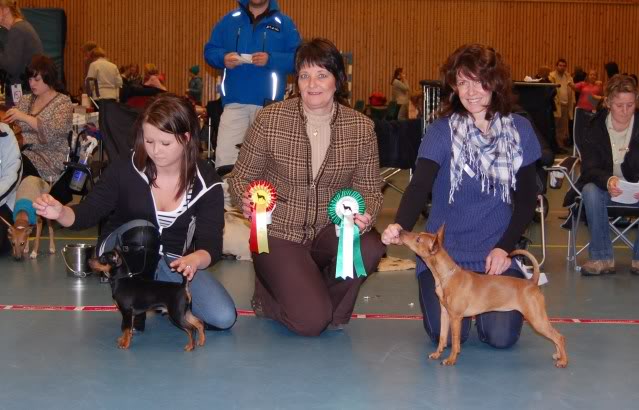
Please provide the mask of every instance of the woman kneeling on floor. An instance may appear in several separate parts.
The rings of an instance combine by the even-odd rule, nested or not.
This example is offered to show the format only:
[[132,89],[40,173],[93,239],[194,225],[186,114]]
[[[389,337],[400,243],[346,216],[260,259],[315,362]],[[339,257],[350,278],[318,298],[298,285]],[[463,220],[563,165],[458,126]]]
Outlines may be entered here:
[[[583,137],[578,146],[582,157],[581,174],[575,186],[582,191],[583,201],[591,239],[588,249],[590,258],[581,268],[582,275],[588,276],[615,273],[614,253],[609,231],[607,206],[615,203],[610,199],[623,194],[618,184],[622,180],[636,183],[639,179],[639,115],[636,111],[637,100],[639,96],[637,85],[631,77],[626,75],[615,75],[607,83],[605,93],[605,109],[598,112],[585,127]],[[634,245],[631,269],[631,273],[639,276],[639,234]],[[575,202],[576,192],[571,189],[566,196],[563,206],[568,206]],[[639,194],[635,194],[635,198],[639,199]]]
[[362,232],[361,245],[364,266],[368,275],[374,271],[385,249],[373,227],[382,199],[379,171],[377,142],[372,122],[365,116],[342,104],[346,89],[346,77],[343,60],[337,48],[328,40],[315,39],[300,46],[296,53],[295,70],[300,96],[263,108],[247,134],[229,181],[231,195],[246,217],[250,219],[251,211],[247,187],[254,180],[267,180],[277,190],[277,200],[268,229],[269,253],[252,253],[257,279],[252,304],[256,314],[277,320],[296,333],[307,336],[317,336],[328,327],[340,328],[350,320],[359,289],[365,278],[336,279],[336,258],[338,241],[334,225],[328,220],[327,207],[334,194],[342,188],[351,188],[361,193],[365,201],[366,213],[355,216],[355,222]]
[[124,158],[109,165],[94,188],[83,201],[69,208],[45,193],[34,204],[39,215],[55,220],[63,226],[81,230],[97,225],[103,218],[108,217],[99,239],[101,252],[113,246],[119,237],[126,237],[129,230],[150,223],[160,234],[160,253],[164,258],[156,257],[157,268],[151,270],[156,280],[181,283],[183,275],[191,279],[192,313],[206,323],[208,329],[229,329],[236,321],[236,312],[234,302],[220,283],[205,269],[220,259],[222,252],[223,220],[223,193],[220,180],[214,169],[198,158],[198,120],[192,105],[187,99],[169,94],[163,94],[151,102],[136,123],[134,152],[131,158]]
[[[541,155],[539,142],[529,121],[513,113],[512,84],[509,70],[498,53],[492,48],[477,44],[461,46],[449,57],[441,69],[444,96],[438,119],[429,126],[419,149],[416,171],[401,201],[394,224],[389,225],[381,236],[385,244],[402,244],[399,234],[402,229],[411,230],[432,191],[432,208],[424,231],[434,233],[445,223],[446,229],[444,246],[452,258],[464,269],[491,275],[504,275],[523,278],[522,272],[508,256],[532,219],[536,202],[536,161]],[[475,317],[480,340],[494,347],[505,348],[514,345],[519,338],[524,317],[517,311],[483,313]],[[440,326],[440,303],[435,291],[435,280],[421,258],[416,258],[421,307],[424,315],[424,328],[434,343],[438,343]],[[464,318],[462,325],[461,341],[466,341],[471,327],[471,318]]]

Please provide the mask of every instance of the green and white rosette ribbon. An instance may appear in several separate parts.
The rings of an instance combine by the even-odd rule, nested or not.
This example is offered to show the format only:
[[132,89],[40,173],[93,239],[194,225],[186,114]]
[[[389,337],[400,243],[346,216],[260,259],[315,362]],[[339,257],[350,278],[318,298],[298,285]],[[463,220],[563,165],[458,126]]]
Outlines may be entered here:
[[355,214],[363,214],[365,211],[365,202],[363,196],[358,192],[352,189],[342,189],[336,193],[329,203],[328,208],[328,215],[330,219],[336,226],[336,233],[339,238],[336,269],[336,278],[354,278],[353,269],[357,273],[357,277],[365,277],[366,273],[361,253],[360,238],[360,233],[359,228],[354,222],[354,218]]

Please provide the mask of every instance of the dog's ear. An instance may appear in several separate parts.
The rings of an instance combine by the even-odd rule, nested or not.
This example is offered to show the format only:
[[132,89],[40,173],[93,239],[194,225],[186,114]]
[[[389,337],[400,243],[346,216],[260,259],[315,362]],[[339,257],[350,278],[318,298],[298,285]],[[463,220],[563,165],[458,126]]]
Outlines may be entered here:
[[440,244],[443,244],[444,242],[445,223],[441,225],[437,232],[437,239]]
[[434,235],[430,235],[431,239],[431,242],[429,251],[430,255],[434,255],[438,253],[441,249],[443,247],[444,235],[444,225],[442,225],[438,230],[436,234]]
[[122,267],[121,266],[123,262],[123,259],[120,253],[116,251],[114,251],[112,256],[112,260],[116,268]]

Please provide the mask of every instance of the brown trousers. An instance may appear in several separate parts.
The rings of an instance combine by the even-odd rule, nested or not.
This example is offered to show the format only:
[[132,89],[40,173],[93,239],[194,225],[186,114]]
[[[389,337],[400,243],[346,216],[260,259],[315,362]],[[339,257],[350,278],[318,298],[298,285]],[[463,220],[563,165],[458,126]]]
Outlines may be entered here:
[[[305,336],[317,336],[330,324],[337,325],[349,323],[360,287],[366,278],[336,279],[335,274],[338,239],[335,233],[334,225],[329,225],[321,231],[312,242],[300,243],[269,237],[269,253],[252,254],[256,275],[254,299],[262,306],[264,315],[280,322],[293,332]],[[361,250],[366,271],[369,275],[376,270],[378,262],[386,251],[378,232],[372,230],[361,236]]]

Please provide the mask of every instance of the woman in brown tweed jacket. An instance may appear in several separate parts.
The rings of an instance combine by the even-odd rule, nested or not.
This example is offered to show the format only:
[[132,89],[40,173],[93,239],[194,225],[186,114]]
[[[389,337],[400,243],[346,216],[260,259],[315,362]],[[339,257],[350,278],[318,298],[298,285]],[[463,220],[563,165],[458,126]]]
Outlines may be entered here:
[[248,184],[257,179],[267,180],[276,187],[278,198],[268,230],[270,253],[252,254],[256,273],[256,284],[252,304],[257,315],[269,317],[280,322],[294,332],[306,336],[317,336],[328,327],[338,329],[349,322],[363,278],[341,280],[334,277],[338,238],[327,214],[327,205],[337,191],[344,188],[353,188],[362,194],[366,203],[366,214],[356,216],[355,221],[362,232],[361,247],[366,273],[373,273],[385,250],[378,233],[372,228],[382,204],[381,183],[379,172],[377,141],[372,122],[365,116],[340,103],[345,95],[346,77],[343,60],[337,48],[327,39],[315,39],[301,45],[296,54],[295,69],[300,96],[266,107],[260,112],[247,135],[234,168],[228,179],[231,194],[236,204],[241,205],[245,216],[250,218],[250,200],[246,192]]

